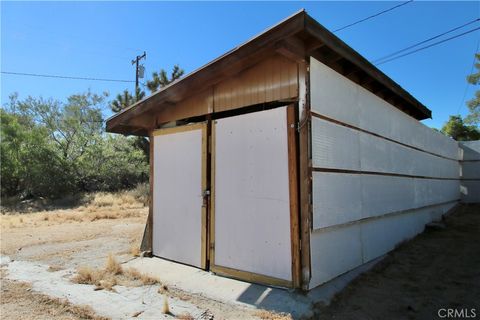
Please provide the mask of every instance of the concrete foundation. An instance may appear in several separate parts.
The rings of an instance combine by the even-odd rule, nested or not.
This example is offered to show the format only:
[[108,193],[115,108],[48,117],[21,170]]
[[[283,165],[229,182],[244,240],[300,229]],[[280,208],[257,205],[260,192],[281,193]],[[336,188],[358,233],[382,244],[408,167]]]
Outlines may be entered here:
[[340,276],[306,293],[297,291],[259,285],[220,276],[192,267],[159,258],[137,258],[127,263],[125,267],[134,267],[139,271],[159,279],[166,285],[193,294],[197,294],[207,298],[229,304],[240,305],[245,307],[263,309],[278,312],[290,313],[294,319],[306,318],[313,315],[313,306],[318,303],[329,304],[334,295],[343,289],[358,275],[368,270],[380,261],[383,257],[374,260]]

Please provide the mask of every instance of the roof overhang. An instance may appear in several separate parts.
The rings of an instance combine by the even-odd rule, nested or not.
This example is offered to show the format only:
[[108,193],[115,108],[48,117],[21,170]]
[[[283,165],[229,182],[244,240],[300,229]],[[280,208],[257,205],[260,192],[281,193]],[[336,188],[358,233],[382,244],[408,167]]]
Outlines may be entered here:
[[431,111],[380,70],[311,17],[303,9],[257,36],[189,74],[108,119],[106,128],[108,132],[138,135],[148,135],[148,131],[153,129],[154,122],[147,119],[154,119],[154,113],[173,105],[257,63],[273,53],[280,53],[291,59],[302,60],[312,56],[319,60],[346,77],[367,89],[416,119],[421,120],[431,117]]

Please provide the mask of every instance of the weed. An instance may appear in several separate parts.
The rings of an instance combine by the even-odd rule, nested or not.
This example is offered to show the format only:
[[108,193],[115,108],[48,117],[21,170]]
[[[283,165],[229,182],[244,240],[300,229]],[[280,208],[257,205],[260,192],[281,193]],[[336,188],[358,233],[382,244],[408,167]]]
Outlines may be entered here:
[[187,313],[182,313],[184,314],[180,314],[176,316],[176,319],[187,320],[194,320],[194,318],[191,314]]
[[96,286],[94,290],[100,290],[104,289],[114,291],[113,287],[117,285],[133,286],[148,285],[152,285],[160,283],[159,280],[146,274],[140,273],[137,269],[131,268],[124,270],[112,254],[109,254],[106,261],[104,269],[93,268],[87,266],[83,266],[77,269],[77,274],[72,279],[73,282],[81,284],[88,284]]
[[141,253],[140,250],[139,246],[135,244],[131,246],[130,251],[131,255],[135,257],[139,257]]
[[62,267],[55,265],[51,266],[49,266],[47,270],[47,271],[52,272],[54,272],[59,271],[63,269]]
[[168,287],[165,285],[161,285],[158,290],[157,292],[161,294],[166,294],[164,293],[168,292]]
[[170,314],[169,304],[168,302],[168,298],[165,294],[164,299],[164,301],[162,309],[162,313],[165,314]]
[[122,274],[122,268],[121,266],[112,254],[110,253],[107,258],[107,261],[105,267],[105,271],[107,272],[115,275]]

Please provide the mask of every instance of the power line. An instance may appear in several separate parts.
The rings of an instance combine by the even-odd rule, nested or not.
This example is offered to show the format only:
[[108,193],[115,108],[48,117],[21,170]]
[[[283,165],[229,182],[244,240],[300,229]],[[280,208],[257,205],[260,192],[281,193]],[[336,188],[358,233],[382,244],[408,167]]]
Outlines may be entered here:
[[[467,81],[464,91],[462,99],[459,106],[457,110],[457,114],[459,114],[461,109],[464,104],[464,103],[468,89],[470,83]],[[477,40],[477,44],[476,49],[473,56],[474,56],[473,59],[469,74],[469,75],[473,73],[473,71],[475,64],[476,59],[476,55],[479,49],[480,41],[480,40]]]
[[375,64],[375,65],[379,65],[407,56],[412,54],[429,48],[437,45],[454,39],[465,35],[473,32],[480,29],[480,27],[478,27],[462,33],[445,39],[440,41],[435,42],[431,44],[406,53],[401,55],[396,56],[394,57]]
[[414,1],[415,0],[410,0],[385,10],[381,11],[377,13],[362,19],[349,24],[334,30],[332,31],[335,33],[345,29],[363,22],[383,14],[408,4]]
[[454,28],[442,33],[422,41],[409,46],[403,49],[399,50],[387,55],[372,61],[372,63],[378,63],[383,60],[387,59],[398,54],[406,51],[413,48],[425,43],[443,36],[447,34],[457,30],[474,23],[480,21],[480,17],[471,21],[460,26]]
[[86,80],[97,81],[114,82],[133,83],[136,81],[132,80],[112,79],[103,78],[83,77],[68,76],[56,75],[43,74],[29,73],[13,72],[5,71],[1,71],[2,74],[16,75],[23,76],[41,77],[50,78],[73,79],[76,80]]

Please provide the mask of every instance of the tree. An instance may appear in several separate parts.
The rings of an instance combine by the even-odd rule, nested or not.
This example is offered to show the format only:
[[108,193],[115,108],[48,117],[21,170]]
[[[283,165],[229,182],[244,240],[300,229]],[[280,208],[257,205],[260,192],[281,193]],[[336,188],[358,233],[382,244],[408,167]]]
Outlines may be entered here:
[[[112,111],[117,113],[123,110],[132,105],[138,101],[144,98],[145,92],[137,88],[135,96],[131,95],[128,90],[124,90],[123,94],[118,94],[115,100],[110,103],[110,107]],[[147,138],[141,137],[137,137],[133,142],[135,146],[143,151],[148,160],[149,158],[149,142]]]
[[122,136],[113,137],[104,132],[101,110],[105,97],[88,92],[70,96],[65,103],[56,100],[30,97],[20,101],[13,94],[10,104],[0,109],[2,142],[1,147],[1,196],[21,195],[21,198],[43,196],[53,198],[77,191],[116,190],[133,186],[139,182],[145,182],[148,177],[148,163],[143,152],[135,146],[135,139]]
[[121,189],[130,188],[141,182],[148,181],[148,177],[149,169],[147,160],[142,150],[135,146],[135,138],[116,135],[106,134],[104,138],[97,144],[91,147],[87,152],[79,161],[80,175],[84,180],[83,188],[90,191],[99,190],[107,190],[112,191]]
[[30,97],[17,103],[16,109],[22,117],[32,119],[34,123],[41,125],[45,128],[51,140],[58,149],[63,160],[73,162],[84,153],[89,146],[96,143],[103,132],[103,118],[101,110],[101,106],[104,102],[105,96],[98,95],[89,92],[82,94],[75,94],[67,98],[67,103],[62,103],[56,100]]
[[[474,98],[468,101],[467,103],[470,113],[466,118],[467,123],[472,125],[476,125],[480,124],[480,90],[476,90]],[[467,76],[467,82],[471,84],[476,86],[480,85],[480,54],[476,52],[475,57],[476,62],[475,67],[477,70],[477,72]]]
[[55,196],[60,192],[67,193],[74,189],[74,181],[67,166],[63,166],[63,161],[58,155],[54,146],[51,142],[46,128],[41,125],[35,123],[30,118],[0,109],[1,121],[1,134],[2,138],[1,149],[1,175],[2,179],[1,188],[1,197],[20,195],[23,198],[34,196]]
[[138,86],[136,89],[135,96],[132,96],[126,88],[123,93],[117,95],[115,100],[114,100],[110,103],[110,107],[113,112],[119,112],[128,107],[132,105],[138,101],[143,99],[145,96],[145,92],[141,90]]
[[163,69],[161,69],[159,73],[155,72],[152,75],[153,80],[147,81],[147,86],[151,93],[155,93],[158,89],[162,88],[175,81],[182,77],[184,73],[184,70],[182,69],[177,65],[175,65],[171,73],[170,78],[168,77],[167,72]]
[[[168,77],[167,72],[162,68],[159,73],[155,72],[152,75],[152,80],[147,81],[147,87],[152,94],[160,88],[162,88],[180,78],[184,74],[184,70],[177,65],[175,65],[171,73],[170,78]],[[118,94],[115,100],[110,103],[110,107],[113,112],[119,112],[140,100],[144,98],[145,92],[140,90],[137,88],[136,92],[135,97],[130,94],[128,90],[124,90],[123,94]],[[147,158],[149,159],[150,148],[148,139],[144,137],[137,137],[134,141],[134,145],[142,150]]]
[[480,131],[474,126],[470,125],[466,125],[460,115],[450,116],[449,120],[444,125],[440,131],[446,135],[447,135],[458,141],[463,141],[476,140],[480,139]]

